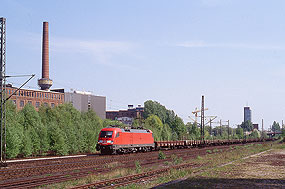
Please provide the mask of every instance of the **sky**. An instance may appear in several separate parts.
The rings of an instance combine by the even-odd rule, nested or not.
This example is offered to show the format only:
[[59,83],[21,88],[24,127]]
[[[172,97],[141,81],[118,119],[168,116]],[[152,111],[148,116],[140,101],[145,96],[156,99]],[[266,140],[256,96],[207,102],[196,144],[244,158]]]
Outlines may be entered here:
[[[96,95],[106,96],[107,110],[127,109],[128,104],[139,105],[148,100],[157,101],[168,108],[173,110],[186,122],[191,121],[189,116],[193,117],[192,111],[201,107],[201,96],[205,95],[206,116],[218,116],[216,120],[230,120],[230,125],[235,126],[243,121],[243,106],[250,106],[252,111],[252,122],[261,125],[262,118],[266,129],[275,121],[281,122],[285,117],[285,87],[285,39],[284,35],[285,27],[285,1],[281,0],[268,1],[264,0],[155,0],[103,0],[88,0],[78,1],[72,0],[50,1],[26,0],[0,0],[1,7],[0,17],[6,17],[7,39],[7,60],[6,75],[36,74],[35,78],[27,84],[24,88],[38,89],[37,81],[41,76],[41,56],[42,22],[49,21],[50,55],[50,77],[54,83],[53,88],[64,88],[66,92],[71,90],[90,91]],[[7,81],[17,87],[28,78],[11,78]]]

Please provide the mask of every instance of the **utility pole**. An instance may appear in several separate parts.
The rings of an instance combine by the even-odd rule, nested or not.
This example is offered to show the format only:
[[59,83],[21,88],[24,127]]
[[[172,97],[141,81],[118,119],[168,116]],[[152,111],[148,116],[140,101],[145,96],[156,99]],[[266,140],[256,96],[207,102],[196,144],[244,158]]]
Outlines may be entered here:
[[211,117],[209,122],[210,124],[210,135],[212,139],[212,119]]
[[0,18],[0,73],[1,71],[0,80],[0,93],[1,106],[0,104],[1,112],[1,123],[0,121],[1,129],[1,158],[0,160],[1,166],[5,166],[6,164],[6,106],[4,101],[6,100],[6,83],[5,85],[6,77],[6,18],[2,18],[4,17]]
[[222,120],[220,118],[220,135],[222,139]]
[[263,118],[261,121],[262,126],[261,135],[262,141],[263,139],[263,130],[264,132],[263,127]]
[[203,143],[204,141],[204,96],[202,96],[201,112],[201,139]]
[[229,125],[229,120],[227,121],[228,123],[228,142],[229,140],[230,131],[229,127],[230,123]]

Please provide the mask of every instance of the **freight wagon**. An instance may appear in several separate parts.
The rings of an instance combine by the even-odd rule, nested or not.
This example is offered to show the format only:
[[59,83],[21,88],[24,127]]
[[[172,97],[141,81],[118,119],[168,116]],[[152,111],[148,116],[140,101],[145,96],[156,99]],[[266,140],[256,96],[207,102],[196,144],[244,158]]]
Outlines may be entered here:
[[100,150],[102,154],[114,154],[118,153],[119,154],[135,152],[145,152],[155,150],[166,149],[189,148],[211,146],[227,145],[236,144],[242,144],[256,142],[271,141],[274,139],[240,139],[224,140],[226,139],[220,140],[191,140],[169,141],[154,141],[153,134],[151,130],[145,129],[125,129],[114,127],[109,127],[101,130],[96,148],[99,152]]

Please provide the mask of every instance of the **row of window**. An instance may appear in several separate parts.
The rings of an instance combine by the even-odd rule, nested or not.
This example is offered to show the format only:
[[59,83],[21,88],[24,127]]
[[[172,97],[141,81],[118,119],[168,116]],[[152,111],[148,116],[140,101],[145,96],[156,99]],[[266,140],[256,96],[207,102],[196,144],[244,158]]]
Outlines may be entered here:
[[[40,92],[28,91],[22,90],[20,90],[14,95],[19,96],[32,97],[39,98],[52,99],[56,99],[63,100],[63,96],[65,95],[59,94],[50,93]],[[12,94],[17,90],[15,89],[5,89],[7,90],[7,94],[11,95]]]
[[[21,100],[19,102],[19,106],[22,107],[26,106],[25,105],[25,101]],[[35,107],[38,108],[41,106],[41,102],[40,104],[40,102],[35,102]],[[46,102],[45,102],[43,103],[42,104],[42,105],[46,106],[47,106],[50,104]],[[32,101],[27,101],[26,105],[27,104],[31,104],[32,106]],[[13,100],[13,102],[16,106],[17,105],[17,101],[15,100]],[[51,107],[55,107],[55,103],[51,103],[50,106],[51,104]]]

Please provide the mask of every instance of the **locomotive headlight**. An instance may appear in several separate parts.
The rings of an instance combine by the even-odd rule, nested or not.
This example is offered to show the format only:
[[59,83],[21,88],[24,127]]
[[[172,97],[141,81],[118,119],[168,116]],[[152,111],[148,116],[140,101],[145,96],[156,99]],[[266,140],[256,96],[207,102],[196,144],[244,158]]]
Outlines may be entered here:
[[103,140],[99,140],[99,143],[103,143]]
[[113,141],[109,140],[106,142],[109,143],[113,144]]

